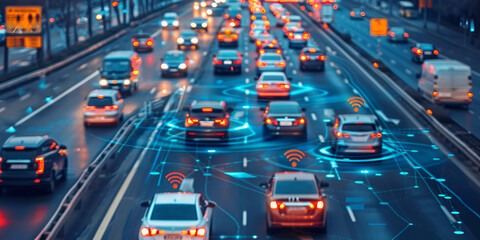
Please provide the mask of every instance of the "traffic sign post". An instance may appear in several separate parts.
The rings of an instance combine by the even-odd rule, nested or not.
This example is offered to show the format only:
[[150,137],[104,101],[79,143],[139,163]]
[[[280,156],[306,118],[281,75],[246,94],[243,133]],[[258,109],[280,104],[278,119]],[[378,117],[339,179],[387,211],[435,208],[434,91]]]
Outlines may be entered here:
[[[370,35],[379,37],[380,36],[387,36],[388,32],[388,20],[384,18],[373,18],[371,19],[370,20]],[[377,52],[376,59],[379,60],[381,56],[382,52],[381,51],[381,39],[377,37]]]

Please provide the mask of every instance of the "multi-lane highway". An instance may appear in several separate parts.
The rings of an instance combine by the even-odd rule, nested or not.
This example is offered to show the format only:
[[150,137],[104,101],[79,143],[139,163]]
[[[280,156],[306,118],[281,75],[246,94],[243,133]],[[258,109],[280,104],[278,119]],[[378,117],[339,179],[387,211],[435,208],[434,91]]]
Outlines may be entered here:
[[[185,50],[190,62],[188,77],[163,79],[160,75],[160,60],[168,50],[175,50],[179,30],[161,30],[160,16],[142,24],[98,51],[42,79],[0,96],[1,140],[13,135],[50,135],[68,147],[70,161],[67,181],[60,184],[53,195],[44,194],[39,190],[9,189],[0,196],[0,239],[33,239],[54,212],[62,198],[83,170],[115,133],[117,127],[84,127],[82,111],[87,93],[99,87],[98,69],[104,56],[114,50],[131,50],[131,37],[140,30],[151,33],[155,43],[154,52],[141,54],[140,90],[125,98],[125,118],[132,116],[149,100],[166,96],[181,88],[184,100],[165,110],[162,116],[143,128],[144,134],[127,146],[130,152],[118,160],[119,171],[106,179],[100,203],[91,207],[94,214],[85,217],[89,223],[86,228],[74,233],[64,233],[72,239],[137,239],[145,209],[139,203],[152,199],[154,193],[176,191],[164,176],[172,172],[179,172],[194,180],[194,190],[215,202],[211,239],[476,239],[480,234],[480,182],[477,175],[456,157],[448,146],[431,135],[427,123],[403,106],[397,93],[377,79],[372,69],[363,67],[358,58],[341,47],[329,29],[320,29],[295,3],[286,7],[290,12],[301,16],[304,28],[310,33],[311,41],[327,52],[325,72],[305,72],[299,70],[299,49],[290,49],[280,27],[275,26],[275,19],[265,3],[272,26],[270,33],[278,39],[287,63],[286,75],[292,78],[290,101],[297,101],[305,110],[307,125],[307,139],[288,136],[265,137],[262,132],[263,120],[261,111],[269,101],[258,101],[256,95],[256,47],[249,40],[249,10],[243,8],[238,50],[243,54],[241,75],[213,75],[212,61],[219,48],[216,34],[225,21],[222,16],[208,18],[209,32],[200,34],[198,50]],[[309,171],[330,184],[324,191],[326,197],[327,227],[325,234],[296,228],[281,230],[268,236],[266,232],[265,192],[258,184],[268,181],[274,173],[283,171]],[[382,155],[357,158],[333,154],[330,147],[331,136],[327,123],[339,114],[356,113],[346,100],[358,95],[367,101],[357,112],[375,115],[382,128],[384,147]],[[187,144],[184,139],[185,107],[195,100],[224,100],[232,109],[229,142],[199,142]],[[382,42],[385,57],[391,57],[392,69],[413,84],[415,71],[420,68],[411,61],[407,46]],[[349,20],[346,9],[336,13],[336,23],[353,34],[353,41],[365,41],[365,50],[377,42],[368,37],[367,23]],[[179,15],[181,29],[188,29],[195,14],[189,2],[168,8]],[[291,149],[302,150],[306,155],[294,168],[283,154]],[[473,110],[478,103],[474,98]]]

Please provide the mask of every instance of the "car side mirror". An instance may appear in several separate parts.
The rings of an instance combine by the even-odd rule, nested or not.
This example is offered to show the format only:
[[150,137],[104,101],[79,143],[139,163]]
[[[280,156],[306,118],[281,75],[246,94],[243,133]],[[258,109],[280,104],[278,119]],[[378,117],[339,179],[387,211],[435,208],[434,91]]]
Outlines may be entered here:
[[261,111],[263,112],[267,110],[266,109],[265,107],[261,107],[260,110]]
[[254,80],[258,81],[256,80],[260,79],[258,77],[254,77]]
[[60,149],[65,150],[68,148],[64,145],[60,145]]
[[268,183],[260,183],[259,186],[263,189],[267,189],[268,187]]
[[216,207],[218,205],[216,203],[212,201],[208,201],[207,206],[207,207],[212,208]]
[[320,184],[321,189],[322,188],[329,187],[329,183],[327,182],[321,181]]
[[287,77],[287,80],[292,81],[294,79],[291,77]]
[[302,107],[301,110],[303,112],[307,111],[306,110],[306,108]]
[[333,127],[333,125],[332,121],[328,121],[327,123],[326,121],[326,125],[329,127]]
[[420,78],[421,77],[421,73],[419,72],[418,73],[417,72],[415,76],[417,77],[415,78]]
[[150,205],[150,201],[145,201],[141,202],[140,206],[141,204],[141,207],[146,207],[147,209]]
[[190,109],[187,107],[183,107],[182,110],[188,112]]
[[231,107],[229,107],[225,110],[230,113],[233,112],[234,109]]

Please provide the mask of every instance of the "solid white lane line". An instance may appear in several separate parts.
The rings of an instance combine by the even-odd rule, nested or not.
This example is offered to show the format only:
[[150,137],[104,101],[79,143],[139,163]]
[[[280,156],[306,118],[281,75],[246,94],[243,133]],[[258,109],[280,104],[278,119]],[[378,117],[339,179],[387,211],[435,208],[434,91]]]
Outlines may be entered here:
[[354,224],[356,221],[356,219],[354,214],[353,211],[349,205],[347,205],[346,208],[350,217],[351,220]]
[[243,160],[243,167],[247,167],[248,165],[248,161],[247,157],[244,157]]
[[242,223],[242,225],[245,226],[247,225],[247,212],[245,209],[243,212]]
[[318,135],[319,141],[323,143],[325,140],[323,135]]
[[28,93],[20,97],[20,101],[23,101],[29,98],[31,95],[32,94]]
[[99,73],[100,72],[96,71],[85,78],[64,92],[45,104],[33,112],[18,121],[14,124],[15,127],[20,125],[22,124],[42,111],[67,95],[78,88],[98,75]]
[[153,94],[156,90],[155,86],[154,89],[153,87],[150,91],[150,94]]
[[160,121],[148,139],[149,141],[146,148],[144,148],[139,157],[125,179],[122,185],[114,199],[103,219],[92,240],[101,240],[110,222],[129,186],[140,164],[143,160],[147,152],[150,148],[153,142],[155,142],[155,137],[154,137],[157,133],[159,128],[164,121]]
[[162,34],[162,28],[160,28],[160,29],[156,31],[156,32],[151,35],[152,39],[153,38],[157,37],[161,32]]
[[441,208],[444,213],[445,213],[452,223],[457,223],[456,219],[453,216],[444,205],[441,205]]
[[6,109],[6,107],[2,107],[1,109],[0,107],[0,113],[4,112]]
[[311,113],[311,116],[314,121],[318,120],[317,119],[317,117],[315,113]]

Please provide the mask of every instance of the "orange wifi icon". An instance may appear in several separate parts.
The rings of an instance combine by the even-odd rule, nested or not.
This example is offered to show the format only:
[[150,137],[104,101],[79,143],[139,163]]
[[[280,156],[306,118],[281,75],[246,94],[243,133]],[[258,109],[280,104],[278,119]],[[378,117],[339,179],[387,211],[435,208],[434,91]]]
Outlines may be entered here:
[[296,167],[301,160],[305,157],[305,155],[302,151],[294,149],[293,149],[286,151],[284,154],[289,161],[293,167]]

